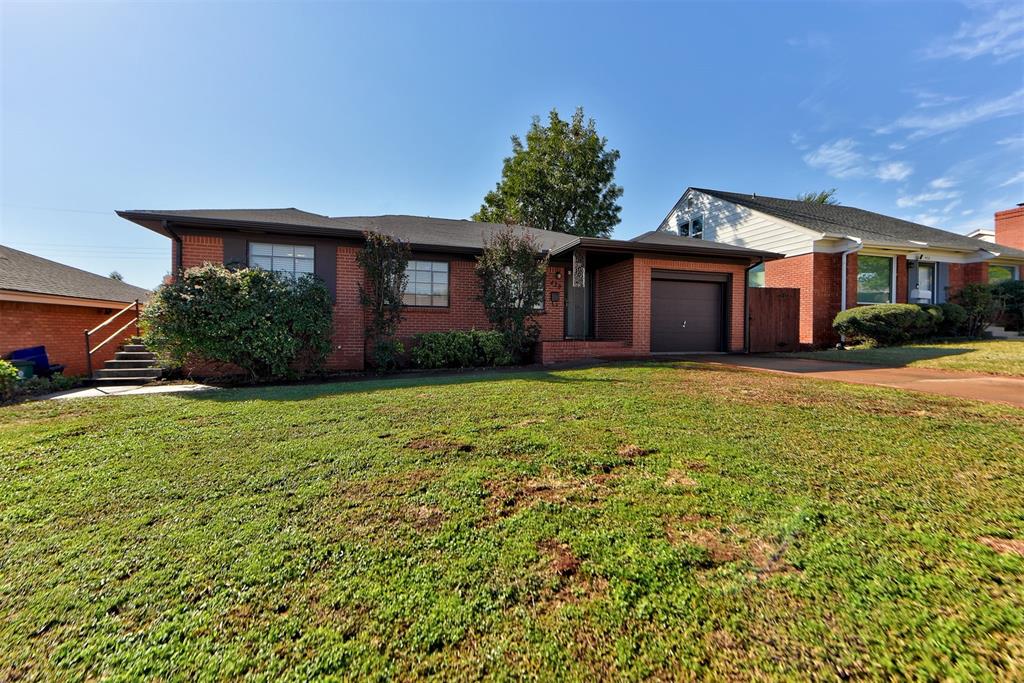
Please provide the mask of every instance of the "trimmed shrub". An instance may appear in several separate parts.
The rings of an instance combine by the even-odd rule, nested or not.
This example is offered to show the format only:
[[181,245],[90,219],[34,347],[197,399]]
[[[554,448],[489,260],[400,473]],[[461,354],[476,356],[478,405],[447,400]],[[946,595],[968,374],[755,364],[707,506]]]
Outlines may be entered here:
[[938,330],[940,335],[947,336],[958,336],[964,333],[964,329],[967,318],[967,311],[961,306],[957,304],[948,302],[939,305],[942,311],[942,320]]
[[508,349],[508,344],[504,335],[498,331],[455,330],[446,332],[432,332],[419,334],[414,337],[415,343],[411,351],[412,364],[420,368],[454,368],[504,366],[513,364],[515,359]]
[[1024,281],[1018,280],[1007,280],[994,285],[994,294],[999,301],[1002,311],[1002,322],[1007,330],[1015,330],[1019,332],[1024,332]]
[[17,369],[13,364],[6,360],[0,360],[0,400],[8,400],[13,397],[18,378],[18,373]]
[[159,288],[143,311],[144,338],[147,345],[172,363],[180,366],[192,361],[232,364],[245,370],[252,379],[268,379],[297,376],[320,369],[330,349],[331,299],[324,283],[313,276],[304,276],[294,280],[284,275],[253,268],[233,271],[219,265],[206,265],[185,271],[175,282]]
[[913,337],[918,338],[924,338],[933,336],[938,334],[944,319],[944,314],[941,307],[937,305],[927,304],[918,304],[919,308],[926,314],[927,322],[913,332]]
[[954,301],[965,309],[967,316],[964,326],[966,335],[973,337],[981,336],[984,331],[996,318],[1000,311],[1000,302],[996,295],[993,286],[982,283],[971,283],[964,286],[954,297]]
[[833,326],[836,332],[850,339],[871,341],[881,346],[897,344],[910,340],[932,324],[932,318],[920,307],[913,304],[878,304],[858,307],[839,312],[834,321]]

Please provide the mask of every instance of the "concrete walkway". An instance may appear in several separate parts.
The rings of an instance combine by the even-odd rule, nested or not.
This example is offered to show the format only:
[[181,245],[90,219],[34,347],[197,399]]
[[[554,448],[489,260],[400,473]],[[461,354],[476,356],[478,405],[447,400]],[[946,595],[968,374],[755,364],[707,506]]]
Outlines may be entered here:
[[875,385],[989,402],[999,402],[1024,407],[1024,378],[1005,377],[974,373],[948,372],[930,369],[907,367],[886,367],[854,363],[752,355],[691,358],[702,362],[728,365],[755,370],[766,371],[853,383]]
[[194,383],[192,384],[140,385],[108,385],[79,388],[56,393],[41,397],[36,400],[56,400],[86,398],[95,398],[111,396],[132,395],[141,395],[190,392],[216,390],[217,387]]

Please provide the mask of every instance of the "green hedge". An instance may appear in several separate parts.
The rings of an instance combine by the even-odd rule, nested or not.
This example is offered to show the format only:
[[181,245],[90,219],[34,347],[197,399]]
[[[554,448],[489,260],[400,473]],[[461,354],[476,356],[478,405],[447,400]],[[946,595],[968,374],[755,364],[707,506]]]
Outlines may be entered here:
[[416,335],[410,355],[413,365],[419,368],[454,368],[504,366],[511,365],[515,362],[514,355],[509,351],[507,337],[498,331],[482,331],[474,330],[466,331],[454,330],[446,332],[432,332]]
[[969,315],[963,306],[953,303],[945,303],[940,305],[894,304],[881,304],[858,307],[841,312],[834,320],[833,327],[836,332],[853,341],[868,341],[881,346],[891,345],[938,336],[957,336],[966,334]]
[[882,346],[902,343],[918,337],[926,336],[926,331],[932,327],[934,318],[921,307],[913,304],[877,304],[857,307],[840,312],[836,317],[833,324],[835,331],[846,338],[858,341],[871,341]]

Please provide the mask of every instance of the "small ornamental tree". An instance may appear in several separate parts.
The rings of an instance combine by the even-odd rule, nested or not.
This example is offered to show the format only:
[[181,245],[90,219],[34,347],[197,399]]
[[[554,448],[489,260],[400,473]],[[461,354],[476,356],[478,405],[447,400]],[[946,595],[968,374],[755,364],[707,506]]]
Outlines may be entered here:
[[967,335],[971,337],[980,337],[984,331],[1000,314],[1001,303],[992,286],[986,283],[968,283],[953,297],[953,301],[963,307],[968,315],[965,324]]
[[404,351],[402,344],[394,338],[402,316],[402,299],[408,280],[406,271],[410,251],[408,245],[390,236],[372,232],[365,232],[365,247],[357,255],[357,261],[365,275],[364,282],[359,285],[361,303],[370,315],[366,328],[366,337],[372,344],[372,362],[379,370],[388,371],[397,368],[398,358]]
[[541,252],[534,237],[527,232],[508,227],[497,233],[486,245],[476,264],[476,272],[481,281],[481,301],[494,328],[505,335],[509,351],[519,360],[523,360],[530,352],[539,335],[539,326],[534,317],[544,302],[544,285],[549,258]]
[[187,270],[174,281],[159,288],[143,310],[142,319],[146,345],[177,366],[205,362],[239,366],[254,380],[290,377],[318,370],[330,351],[331,303],[329,292],[322,281],[310,274],[297,278],[253,268],[232,271],[220,265],[209,264]]

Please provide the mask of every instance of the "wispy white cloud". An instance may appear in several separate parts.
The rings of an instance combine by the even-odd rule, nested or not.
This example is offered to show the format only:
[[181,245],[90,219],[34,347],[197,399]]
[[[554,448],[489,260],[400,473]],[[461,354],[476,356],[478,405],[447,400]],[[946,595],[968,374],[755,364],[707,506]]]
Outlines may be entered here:
[[864,176],[867,172],[864,156],[856,150],[857,142],[849,138],[844,138],[820,145],[817,149],[802,156],[804,161],[813,168],[824,170],[828,175],[842,179]]
[[929,186],[936,189],[948,189],[954,187],[958,182],[949,176],[944,176],[932,180],[929,182]]
[[826,49],[832,46],[832,41],[829,35],[823,32],[817,31],[811,31],[803,36],[789,38],[786,42],[791,47],[807,49]]
[[889,143],[889,149],[896,151],[900,151],[906,149],[907,145],[904,143],[899,142]]
[[809,147],[804,136],[799,132],[792,132],[790,136],[790,141],[793,146],[802,151],[808,149]]
[[1016,116],[1024,114],[1024,87],[1004,97],[972,104],[955,109],[933,114],[912,114],[901,117],[892,123],[877,129],[877,133],[888,134],[903,131],[909,131],[909,139],[913,140],[950,132],[984,121],[1009,116]]
[[1024,146],[1024,135],[1020,135],[1018,136],[1011,136],[997,141],[997,145],[1005,146],[1013,148],[1013,147]]
[[954,104],[966,98],[962,96],[948,95],[921,88],[916,88],[909,91],[917,101],[916,107],[922,109],[932,108]]
[[1006,187],[1012,185],[1020,184],[1024,184],[1024,170],[1022,170],[1004,182],[999,185],[999,187]]
[[962,194],[958,191],[940,190],[937,191],[925,192],[914,195],[902,196],[897,199],[896,203],[898,207],[903,208],[911,207],[930,202],[954,199],[958,198]]
[[875,177],[884,181],[902,181],[909,177],[913,172],[913,168],[909,163],[897,161],[895,162],[887,162],[880,165],[876,170]]
[[974,20],[962,23],[954,36],[944,36],[935,40],[923,53],[925,57],[934,59],[954,57],[969,60],[984,56],[991,56],[998,62],[1003,62],[1024,53],[1024,3],[1016,1],[1008,3],[988,3],[977,6],[983,15]]

